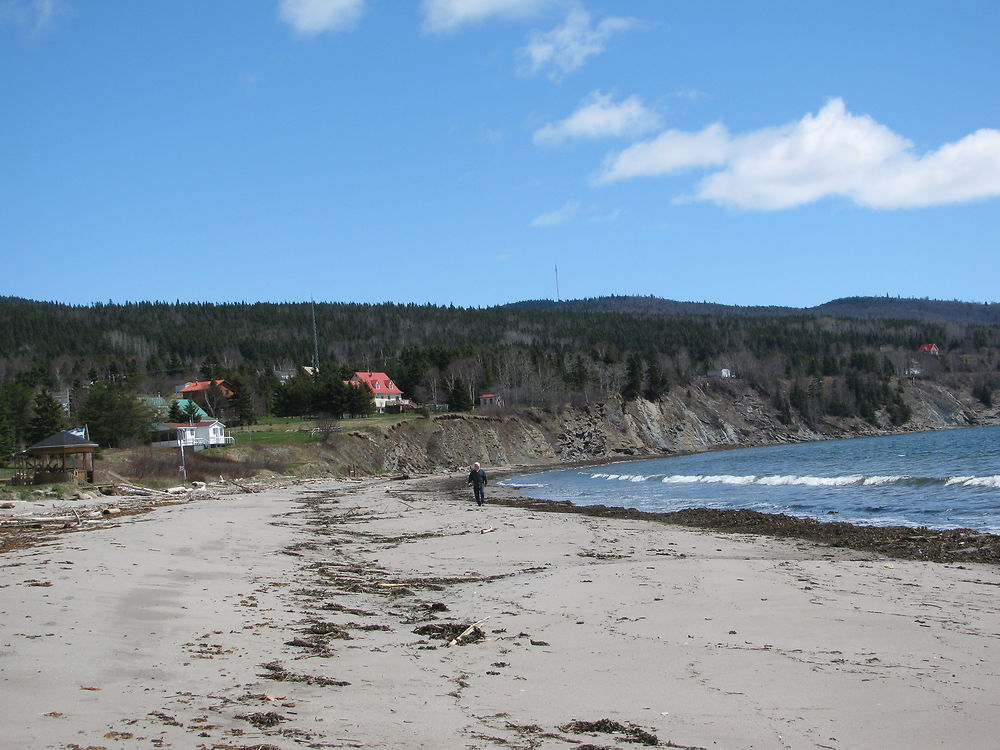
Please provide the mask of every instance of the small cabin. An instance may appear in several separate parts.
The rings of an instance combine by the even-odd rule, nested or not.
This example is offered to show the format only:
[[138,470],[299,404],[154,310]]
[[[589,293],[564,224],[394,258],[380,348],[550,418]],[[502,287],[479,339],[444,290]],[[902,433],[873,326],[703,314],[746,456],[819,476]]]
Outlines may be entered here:
[[921,344],[917,352],[921,353],[925,353],[935,355],[940,355],[940,350],[936,344],[931,343],[929,344]]
[[153,426],[152,446],[172,448],[189,447],[197,451],[207,448],[228,445],[235,443],[235,439],[225,433],[225,425],[216,419],[190,423],[177,423],[167,422],[158,424]]
[[733,377],[730,369],[724,368],[722,369],[714,370],[707,372],[707,377],[716,378],[731,378]]
[[499,394],[491,393],[489,394],[483,394],[478,397],[478,401],[479,407],[487,407],[491,406],[498,407],[503,406],[503,397]]

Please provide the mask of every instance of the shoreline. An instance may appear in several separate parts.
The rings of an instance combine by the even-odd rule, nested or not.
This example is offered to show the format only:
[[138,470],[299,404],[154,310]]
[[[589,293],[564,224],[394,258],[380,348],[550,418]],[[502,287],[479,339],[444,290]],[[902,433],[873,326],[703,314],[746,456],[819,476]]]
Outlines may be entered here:
[[0,556],[5,590],[0,612],[0,701],[22,721],[7,728],[10,743],[33,748],[99,747],[251,750],[323,747],[559,749],[636,747],[635,741],[696,750],[733,748],[987,747],[1000,729],[995,689],[998,604],[996,566],[916,562],[795,540],[685,527],[640,517],[604,517],[496,502],[476,508],[459,473],[411,478],[319,481],[182,503]]
[[[518,488],[499,485],[494,481],[521,474],[564,468],[608,465],[588,461],[508,466],[492,469],[487,501],[497,505],[554,513],[567,513],[610,519],[634,519],[704,530],[801,540],[836,548],[875,552],[893,558],[940,563],[963,562],[1000,565],[1000,535],[964,528],[934,529],[918,526],[886,526],[864,525],[841,521],[828,521],[748,510],[697,508],[666,512],[644,511],[629,507],[598,505],[577,505],[569,501],[544,500],[527,497]],[[116,523],[121,516],[140,515],[162,508],[250,490],[256,492],[278,491],[332,481],[378,481],[389,482],[414,479],[430,482],[460,502],[464,499],[466,487],[463,472],[442,471],[431,474],[379,476],[341,480],[335,477],[301,478],[279,482],[256,482],[249,480],[204,490],[193,490],[182,497],[161,492],[151,497],[134,495],[104,496],[76,505],[68,511],[76,516],[76,522],[66,517],[66,502],[30,502],[40,510],[24,522],[17,523],[17,508],[0,510],[0,556],[9,551],[28,548],[67,533],[91,530]],[[85,527],[77,510],[87,506],[98,507],[99,515]],[[46,521],[46,515],[56,516]]]
[[[841,521],[828,521],[748,510],[697,508],[666,512],[644,511],[628,507],[598,505],[577,505],[569,501],[544,500],[527,497],[518,488],[499,485],[491,481],[486,502],[553,513],[572,513],[600,518],[637,519],[705,530],[803,540],[818,544],[855,550],[876,552],[893,558],[941,563],[960,562],[1000,564],[1000,535],[963,528],[939,529],[917,526],[888,526],[862,525]],[[504,468],[491,473],[500,479],[528,472]],[[458,499],[463,495],[464,481],[456,490],[441,478],[441,490],[452,489]],[[599,465],[581,463],[580,466]]]

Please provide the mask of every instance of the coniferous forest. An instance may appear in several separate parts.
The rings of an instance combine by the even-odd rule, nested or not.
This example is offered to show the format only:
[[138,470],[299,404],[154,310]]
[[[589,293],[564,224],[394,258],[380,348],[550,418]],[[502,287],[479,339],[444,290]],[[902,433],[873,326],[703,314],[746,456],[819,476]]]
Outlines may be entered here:
[[[39,414],[55,414],[48,400],[53,392],[69,392],[72,420],[88,410],[88,399],[123,394],[127,402],[136,394],[168,394],[186,380],[226,378],[237,392],[226,413],[230,421],[252,422],[256,417],[354,413],[368,407],[352,404],[341,382],[353,370],[386,371],[416,403],[473,402],[477,393],[500,391],[509,408],[590,402],[611,397],[654,400],[711,372],[726,369],[771,399],[785,420],[840,416],[874,420],[878,411],[902,425],[909,417],[902,395],[907,378],[960,378],[978,399],[988,405],[1000,380],[1000,306],[968,303],[870,298],[839,300],[806,310],[730,307],[635,297],[611,297],[560,303],[539,301],[481,309],[409,304],[299,303],[179,303],[149,302],[79,306],[0,297],[0,450],[20,446],[44,429]],[[315,360],[320,370],[315,376],[301,370]],[[135,412],[129,422],[141,426],[144,415]],[[90,404],[91,418],[101,407]],[[932,344],[936,353],[919,351]]]

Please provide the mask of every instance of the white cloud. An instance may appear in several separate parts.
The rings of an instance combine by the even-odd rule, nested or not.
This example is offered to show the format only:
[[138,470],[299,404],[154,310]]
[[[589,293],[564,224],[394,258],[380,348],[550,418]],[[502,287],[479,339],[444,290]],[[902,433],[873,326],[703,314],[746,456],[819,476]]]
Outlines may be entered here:
[[365,0],[281,0],[279,11],[281,19],[290,25],[300,34],[313,35],[329,31],[349,30],[355,26],[363,13]]
[[425,29],[430,32],[441,33],[453,31],[464,25],[480,23],[491,18],[518,19],[528,18],[540,13],[559,0],[423,0],[423,6],[425,17]]
[[31,27],[32,32],[38,32],[42,31],[52,24],[56,16],[64,10],[62,2],[58,0],[6,0],[6,2],[0,2],[0,23],[11,22]]
[[560,81],[569,73],[583,66],[587,59],[603,52],[609,39],[615,34],[628,30],[636,24],[635,20],[627,17],[607,17],[592,27],[590,13],[579,7],[573,7],[567,15],[563,24],[547,32],[532,31],[528,43],[520,52],[524,62],[524,72],[529,76],[548,70],[548,77],[554,81]]
[[647,142],[636,144],[607,158],[597,182],[606,183],[643,176],[658,176],[695,168],[721,167],[701,180],[692,197],[747,209],[772,210],[794,207],[832,196],[845,197],[865,207],[887,209],[940,205],[1000,195],[1000,131],[986,128],[924,155],[915,154],[913,143],[868,116],[849,113],[840,98],[829,101],[818,113],[805,115],[801,120],[778,127],[766,128],[733,138],[718,124],[697,133],[668,131]]
[[656,113],[644,106],[640,98],[633,95],[618,103],[614,102],[611,95],[594,91],[577,110],[560,122],[547,124],[535,132],[533,138],[536,144],[549,146],[558,145],[572,139],[595,139],[607,137],[636,137],[661,127],[660,118]]
[[574,218],[579,213],[580,205],[577,201],[569,201],[561,207],[552,211],[546,212],[541,214],[531,221],[530,226],[537,228],[550,227],[563,224]]
[[727,160],[732,145],[725,127],[719,124],[713,124],[701,131],[693,133],[676,130],[667,130],[652,140],[635,144],[605,159],[603,173],[596,178],[598,183],[609,183],[637,177],[652,177],[692,168],[722,164]]

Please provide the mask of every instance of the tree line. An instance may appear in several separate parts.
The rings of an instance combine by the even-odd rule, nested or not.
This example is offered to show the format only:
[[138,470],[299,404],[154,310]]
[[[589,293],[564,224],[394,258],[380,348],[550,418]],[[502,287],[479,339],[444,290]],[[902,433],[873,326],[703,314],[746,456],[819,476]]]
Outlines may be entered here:
[[[372,409],[345,380],[356,370],[385,371],[415,402],[470,409],[478,394],[500,390],[508,406],[544,406],[614,398],[656,400],[715,369],[727,368],[772,400],[782,419],[811,421],[826,416],[852,416],[874,421],[883,413],[896,425],[910,418],[902,394],[907,378],[967,377],[976,398],[991,404],[1000,362],[1000,326],[935,320],[845,318],[805,315],[695,315],[513,307],[474,309],[432,305],[301,303],[212,304],[151,302],[76,306],[0,297],[0,449],[23,447],[34,434],[29,425],[53,410],[37,398],[68,391],[74,422],[112,412],[137,394],[168,394],[186,380],[224,378],[234,385],[235,399],[217,402],[219,416],[246,424],[263,415],[359,415]],[[149,415],[129,407],[116,423],[137,426]],[[108,426],[100,428],[107,445],[129,440]],[[314,345],[320,354],[319,373],[308,376],[300,366],[313,363]],[[942,355],[919,354],[920,345],[935,342]]]

